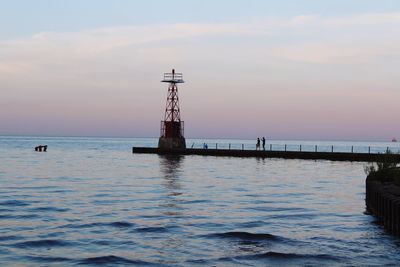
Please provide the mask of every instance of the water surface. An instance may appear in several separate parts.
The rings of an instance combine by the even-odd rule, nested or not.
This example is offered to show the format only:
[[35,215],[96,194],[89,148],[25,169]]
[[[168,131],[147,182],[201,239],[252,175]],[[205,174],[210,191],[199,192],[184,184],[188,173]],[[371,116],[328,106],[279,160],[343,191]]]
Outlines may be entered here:
[[[365,214],[365,184],[364,163],[245,158],[191,156],[175,157],[131,154],[131,146],[155,146],[157,139],[68,138],[0,137],[0,262],[4,265],[30,266],[35,265],[98,265],[195,266],[255,266],[278,265],[290,266],[305,265],[400,265],[399,239],[388,235],[372,216]],[[238,140],[188,140],[188,144],[208,142],[232,143],[239,147],[242,142],[252,146],[254,141]],[[33,146],[46,143],[49,147],[46,153],[33,152]],[[362,147],[370,145],[363,142]]]

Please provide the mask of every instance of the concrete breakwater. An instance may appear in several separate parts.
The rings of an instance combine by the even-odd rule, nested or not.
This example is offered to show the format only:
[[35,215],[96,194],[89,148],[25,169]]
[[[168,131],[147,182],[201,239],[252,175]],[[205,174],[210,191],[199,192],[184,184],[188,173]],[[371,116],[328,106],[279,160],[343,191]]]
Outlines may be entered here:
[[[170,150],[156,148],[144,147],[132,147],[132,153],[155,154],[188,155],[218,156],[241,157],[277,158],[290,159],[298,159],[321,160],[344,161],[376,162],[379,162],[385,160],[385,154],[375,153],[357,153],[335,152],[316,152],[294,151],[281,151],[259,150],[250,150],[228,149],[197,149],[193,148],[181,149],[168,149]],[[400,162],[400,154],[396,154],[392,156],[395,161]]]
[[380,181],[372,181],[367,178],[366,185],[366,202],[367,210],[377,217],[383,224],[386,229],[393,234],[400,235],[400,187],[396,185],[392,182],[383,183]]

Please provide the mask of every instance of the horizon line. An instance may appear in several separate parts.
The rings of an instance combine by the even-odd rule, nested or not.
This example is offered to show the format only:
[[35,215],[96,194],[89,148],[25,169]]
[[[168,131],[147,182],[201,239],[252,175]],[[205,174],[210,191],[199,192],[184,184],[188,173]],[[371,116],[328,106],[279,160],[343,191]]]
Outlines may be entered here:
[[[0,137],[31,137],[54,138],[101,138],[110,139],[114,138],[129,139],[135,139],[133,138],[142,139],[157,139],[160,137],[151,136],[147,137],[141,136],[106,136],[98,135],[100,136],[92,135],[45,135],[47,134],[42,135],[38,135],[32,134],[28,135],[22,134],[0,134]],[[344,139],[307,139],[299,138],[289,139],[285,139],[267,138],[267,140],[274,141],[304,141],[325,142],[329,141],[340,142],[383,142],[392,143],[392,140],[379,139],[371,140],[362,139],[358,140]],[[217,139],[224,140],[244,140],[248,141],[257,139],[257,137],[253,138],[227,137],[185,137],[185,139],[206,139],[213,140]]]

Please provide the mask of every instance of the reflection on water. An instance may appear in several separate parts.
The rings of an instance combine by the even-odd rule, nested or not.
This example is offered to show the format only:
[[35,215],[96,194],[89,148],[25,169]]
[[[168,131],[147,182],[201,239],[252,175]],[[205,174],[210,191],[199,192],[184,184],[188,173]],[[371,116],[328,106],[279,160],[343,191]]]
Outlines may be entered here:
[[164,183],[166,187],[170,190],[172,195],[175,194],[179,194],[179,192],[174,192],[176,191],[180,189],[181,189],[179,178],[182,171],[181,166],[184,156],[176,155],[159,155],[160,163],[160,168],[163,175],[163,177],[165,181]]
[[181,210],[183,209],[179,205],[179,201],[178,197],[183,194],[181,190],[180,178],[181,172],[182,174],[181,165],[183,160],[183,156],[175,155],[159,155],[160,165],[160,169],[163,176],[163,180],[162,183],[165,189],[167,195],[165,199],[166,202],[161,205],[166,208],[163,212],[164,215],[171,216],[182,216]]
[[[162,254],[165,251],[173,250],[174,251],[178,250],[185,246],[186,240],[182,238],[182,234],[179,230],[181,226],[178,219],[184,217],[183,210],[185,209],[180,205],[180,201],[179,197],[183,194],[180,178],[183,171],[181,168],[184,156],[174,155],[159,155],[160,164],[159,164],[163,179],[162,183],[165,188],[166,193],[165,202],[161,205],[162,213],[165,216],[169,218],[168,223],[169,227],[175,229],[174,234],[170,234],[163,243],[162,250],[158,251]],[[163,263],[170,264],[177,264],[176,260],[171,258],[171,259]]]

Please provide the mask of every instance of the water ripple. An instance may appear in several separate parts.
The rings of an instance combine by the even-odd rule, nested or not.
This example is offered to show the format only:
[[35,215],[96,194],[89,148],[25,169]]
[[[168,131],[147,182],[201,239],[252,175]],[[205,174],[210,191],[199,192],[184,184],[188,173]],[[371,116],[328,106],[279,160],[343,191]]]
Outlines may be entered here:
[[23,237],[14,235],[7,235],[3,236],[0,236],[0,241],[4,241],[17,240],[23,239]]
[[59,263],[72,262],[74,261],[68,258],[61,257],[43,256],[25,256],[26,259],[34,262],[43,263]]
[[144,228],[140,228],[134,229],[135,232],[150,233],[166,233],[170,231],[172,229],[178,227],[142,227]]
[[57,227],[62,229],[65,228],[77,229],[94,228],[106,227],[117,228],[128,228],[133,227],[136,225],[135,224],[127,222],[121,221],[118,221],[114,222],[99,222],[80,224],[68,224]]
[[67,208],[60,208],[48,206],[49,207],[40,207],[28,209],[28,211],[45,212],[66,212],[71,210]]
[[25,220],[28,219],[34,219],[41,218],[41,216],[37,214],[20,214],[16,215],[14,214],[10,214],[8,215],[0,215],[0,219],[21,219]]
[[38,248],[43,247],[47,248],[54,247],[60,247],[73,246],[74,244],[70,242],[63,240],[43,239],[45,240],[37,240],[21,242],[13,244],[12,246],[19,248]]
[[108,255],[106,256],[91,257],[89,258],[83,259],[78,261],[78,264],[83,265],[107,265],[112,264],[112,265],[116,264],[123,265],[155,265],[153,264],[145,261],[137,260],[133,260],[122,257],[112,255]]
[[271,251],[265,253],[246,256],[244,257],[249,258],[262,258],[281,259],[285,260],[290,259],[301,259],[299,258],[308,259],[314,259],[321,260],[319,259],[328,260],[339,260],[338,258],[328,254],[305,254],[289,253],[275,252]]
[[232,231],[234,232],[228,232],[211,234],[211,236],[222,238],[231,238],[243,240],[258,240],[256,241],[263,240],[278,240],[281,238],[279,237],[271,234],[263,233],[258,233],[242,232],[238,232]]
[[0,206],[5,206],[20,207],[27,206],[31,204],[23,201],[17,200],[7,200],[9,201],[4,201],[0,202]]

